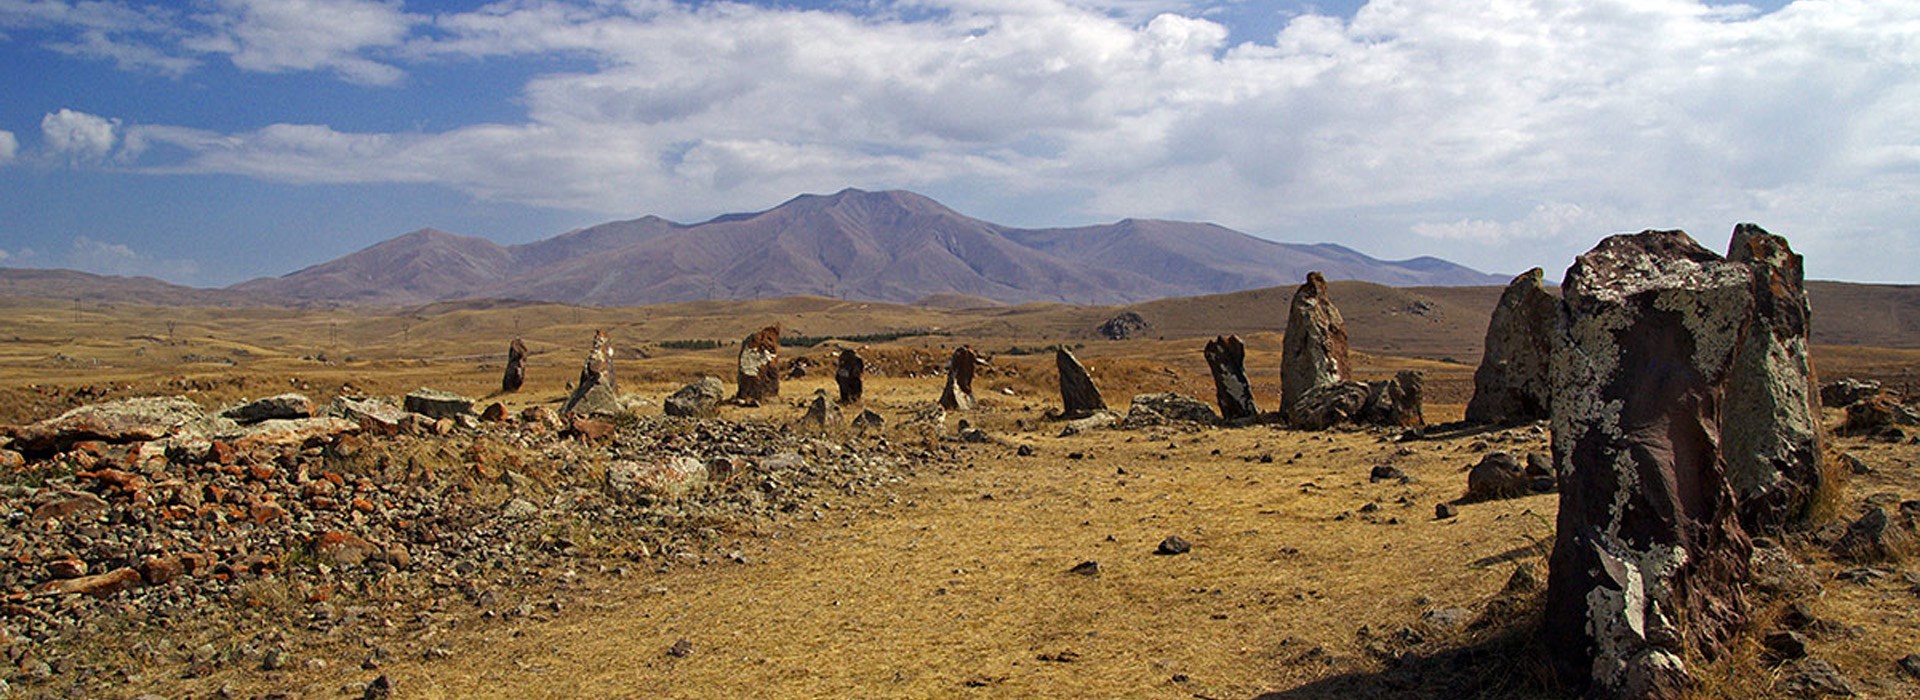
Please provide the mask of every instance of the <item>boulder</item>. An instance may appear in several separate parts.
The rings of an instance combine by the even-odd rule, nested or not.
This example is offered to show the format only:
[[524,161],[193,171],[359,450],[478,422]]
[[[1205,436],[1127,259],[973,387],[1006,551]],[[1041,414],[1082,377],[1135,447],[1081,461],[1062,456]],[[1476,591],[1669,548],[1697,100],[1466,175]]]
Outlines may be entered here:
[[825,389],[816,389],[805,413],[799,423],[804,427],[816,430],[827,430],[840,426],[844,420],[839,405],[830,398]]
[[521,338],[514,338],[510,343],[507,361],[502,379],[501,388],[501,393],[510,393],[518,391],[525,383],[525,363],[528,353],[528,349]]
[[1368,398],[1374,394],[1369,384],[1355,381],[1340,381],[1334,383],[1317,386],[1297,398],[1286,415],[1289,426],[1302,430],[1323,430],[1340,424],[1354,421],[1368,404]]
[[1255,418],[1258,414],[1244,368],[1245,348],[1238,336],[1230,335],[1211,339],[1204,347],[1203,354],[1208,365],[1216,390],[1216,397],[1222,419],[1232,421]]
[[628,460],[617,461],[609,465],[607,472],[608,491],[619,497],[632,497],[643,494],[678,499],[707,480],[707,466],[697,458],[679,455],[658,463],[645,463]]
[[1423,412],[1424,394],[1424,374],[1415,370],[1402,370],[1391,380],[1368,382],[1368,398],[1355,419],[1362,424],[1392,427],[1420,427],[1425,425]]
[[1083,417],[1098,412],[1106,411],[1107,407],[1099,391],[1092,381],[1090,374],[1069,349],[1064,346],[1056,349],[1056,363],[1063,406],[1063,415],[1069,418]]
[[450,418],[471,414],[474,400],[464,396],[450,392],[428,388],[420,388],[404,396],[403,406],[406,411],[425,415],[435,419]]
[[361,430],[361,424],[348,419],[330,416],[308,418],[268,420],[221,433],[213,444],[243,453],[270,447],[289,447],[314,446],[328,442],[337,436]]
[[1721,421],[1729,376],[1752,314],[1751,277],[1745,265],[1725,260],[1676,230],[1611,236],[1578,258],[1566,274],[1551,377],[1553,451],[1560,477],[1559,510],[1541,635],[1564,688],[1591,697],[1676,698],[1690,680],[1685,659],[1720,659],[1748,613],[1739,585],[1747,575],[1751,544],[1739,521],[1723,455]]
[[878,431],[884,428],[885,420],[881,415],[871,410],[862,410],[852,421],[852,426],[857,430],[863,433]]
[[698,380],[684,386],[668,397],[663,403],[664,414],[671,416],[697,418],[711,418],[717,415],[718,407],[724,396],[724,387],[718,377],[704,376]]
[[1342,316],[1327,295],[1327,283],[1318,271],[1309,273],[1306,282],[1297,289],[1292,299],[1283,342],[1280,414],[1293,416],[1295,407],[1310,391],[1347,380],[1350,375],[1349,368],[1347,335]]
[[399,408],[378,399],[356,399],[342,396],[330,403],[324,412],[325,416],[341,418],[353,422],[366,432],[384,435],[395,435],[401,432],[406,413]]
[[843,404],[859,403],[863,399],[865,362],[854,348],[842,348],[838,354],[834,376],[839,392],[838,401]]
[[1820,400],[1824,407],[1843,408],[1879,395],[1883,391],[1881,382],[1870,380],[1859,380],[1851,378],[1843,378],[1820,386]]
[[1138,394],[1132,399],[1128,414],[1122,423],[1122,427],[1131,428],[1166,424],[1170,422],[1187,422],[1211,425],[1220,422],[1211,407],[1199,400],[1176,393]]
[[1531,492],[1531,479],[1522,463],[1513,455],[1503,451],[1495,451],[1487,454],[1469,470],[1468,485],[1465,500],[1472,502],[1501,499],[1525,495]]
[[1911,426],[1920,425],[1920,415],[1902,405],[1891,395],[1882,393],[1846,406],[1844,420],[1836,433],[1847,436],[1864,436],[1877,435],[1897,426]]
[[779,358],[778,360],[780,331],[778,325],[764,328],[743,340],[737,363],[737,384],[735,401],[753,404],[779,396],[780,387]]
[[979,360],[977,354],[968,345],[962,345],[954,351],[950,358],[945,386],[938,403],[943,409],[967,411],[974,409],[976,402],[972,388],[972,382]]
[[1124,340],[1139,336],[1152,327],[1139,313],[1127,311],[1103,323],[1097,328],[1097,332],[1103,337],[1112,340]]
[[11,449],[30,454],[61,451],[78,442],[94,440],[118,444],[149,441],[165,437],[179,428],[207,417],[200,407],[183,397],[145,397],[118,400],[74,408],[57,417],[13,429]]
[[1465,419],[1470,422],[1485,424],[1507,424],[1547,419],[1549,412],[1549,371],[1553,331],[1558,321],[1558,300],[1542,285],[1543,271],[1536,267],[1514,278],[1506,288],[1493,311],[1485,337],[1483,356],[1474,376],[1474,392],[1466,410]]
[[314,410],[313,402],[307,396],[297,393],[289,393],[245,402],[224,409],[219,415],[243,425],[270,420],[298,419],[312,417]]
[[81,594],[101,598],[109,597],[122,591],[138,587],[146,582],[138,571],[130,567],[121,567],[101,574],[49,581],[34,589],[33,594],[37,596],[51,596]]
[[1728,259],[1745,265],[1750,271],[1753,318],[1731,369],[1721,420],[1722,439],[1728,478],[1738,499],[1742,523],[1750,533],[1774,533],[1804,521],[1822,484],[1820,405],[1809,355],[1809,326],[1811,311],[1803,284],[1802,257],[1792,251],[1785,239],[1746,222],[1734,228]]

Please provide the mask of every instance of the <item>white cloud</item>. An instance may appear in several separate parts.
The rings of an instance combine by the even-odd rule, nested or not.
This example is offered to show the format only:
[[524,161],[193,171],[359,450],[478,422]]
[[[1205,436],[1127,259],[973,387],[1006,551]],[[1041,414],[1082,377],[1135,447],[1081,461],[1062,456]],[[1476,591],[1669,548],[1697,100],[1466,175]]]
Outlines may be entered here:
[[4,165],[9,163],[16,158],[18,147],[17,137],[10,131],[4,130],[0,130],[0,165]]
[[1837,259],[1851,238],[1914,243],[1910,203],[1920,192],[1920,5],[1856,0],[1801,1],[1771,13],[1678,0],[1372,1],[1350,19],[1297,15],[1271,40],[1228,46],[1229,29],[1210,19],[1220,0],[917,0],[864,16],[722,3],[509,1],[425,20],[391,3],[303,0],[307,13],[278,14],[261,4],[224,0],[195,20],[212,29],[189,42],[196,52],[225,54],[246,71],[331,71],[356,82],[391,83],[414,63],[568,56],[568,70],[531,78],[521,96],[527,119],[429,132],[351,133],[312,123],[221,134],[178,125],[127,128],[127,152],[167,143],[136,162],[156,172],[228,172],[289,182],[436,182],[480,197],[623,216],[651,212],[686,218],[764,206],[796,193],[854,186],[986,191],[975,202],[1075,202],[1078,208],[1041,213],[976,210],[1011,223],[1065,223],[1124,216],[1190,216],[1306,240],[1338,239],[1379,254],[1438,254],[1504,272],[1571,257],[1608,232],[1683,226],[1716,240],[1738,220],[1755,220]]
[[195,17],[212,31],[189,40],[184,45],[200,52],[229,55],[234,65],[244,70],[264,72],[331,70],[350,82],[379,85],[393,84],[405,76],[399,68],[366,57],[367,50],[395,47],[406,41],[413,25],[425,19],[402,11],[400,3],[370,0],[216,0],[216,10]]
[[72,240],[63,267],[99,274],[126,276],[145,276],[173,280],[190,280],[199,274],[199,266],[193,261],[156,258],[136,251],[126,244],[104,241],[85,236],[79,236]]
[[111,152],[116,143],[119,121],[64,108],[56,112],[46,114],[41,121],[42,135],[48,149],[54,153],[76,160],[86,161],[103,159]]

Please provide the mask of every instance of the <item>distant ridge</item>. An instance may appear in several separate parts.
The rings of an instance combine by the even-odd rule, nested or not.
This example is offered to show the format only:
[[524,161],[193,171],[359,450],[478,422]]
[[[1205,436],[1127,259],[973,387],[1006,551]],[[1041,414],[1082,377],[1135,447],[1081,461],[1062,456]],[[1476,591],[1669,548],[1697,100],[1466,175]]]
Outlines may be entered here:
[[970,297],[1002,303],[1045,301],[1085,304],[1123,303],[1298,283],[1310,269],[1330,277],[1400,286],[1501,284],[1507,280],[1435,258],[1385,262],[1335,244],[1302,245],[1269,241],[1213,224],[1131,219],[1099,226],[1019,230],[968,217],[913,192],[845,190],[829,195],[801,195],[766,211],[722,215],[698,224],[681,224],[654,217],[603,224],[528,244],[508,246],[431,229],[408,233],[343,257],[276,278],[249,280],[230,289],[286,302],[400,305],[489,297],[596,305],[637,305],[712,298],[765,298],[805,294],[905,303],[928,298]]

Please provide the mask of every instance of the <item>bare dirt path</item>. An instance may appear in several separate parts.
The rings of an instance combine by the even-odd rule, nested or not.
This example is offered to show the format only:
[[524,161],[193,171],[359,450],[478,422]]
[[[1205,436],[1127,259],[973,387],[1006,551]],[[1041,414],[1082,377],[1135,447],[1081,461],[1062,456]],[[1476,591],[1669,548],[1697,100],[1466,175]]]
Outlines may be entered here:
[[[831,501],[820,517],[747,544],[744,563],[682,568],[616,580],[591,603],[545,624],[485,625],[441,639],[448,658],[398,658],[382,669],[403,697],[952,697],[1247,697],[1370,665],[1365,634],[1387,635],[1417,622],[1424,611],[1468,606],[1500,590],[1515,564],[1474,565],[1549,535],[1554,499],[1542,496],[1470,506],[1455,520],[1435,520],[1434,503],[1458,496],[1462,467],[1477,458],[1470,440],[1402,446],[1363,432],[1320,436],[1255,427],[1245,430],[1118,432],[1060,438],[1020,435],[1004,444],[974,446],[969,465],[925,476],[886,493]],[[1415,481],[1370,481],[1370,467],[1391,461]],[[1186,555],[1155,555],[1156,545],[1171,534],[1193,543]],[[1097,576],[1069,572],[1086,560],[1099,562]],[[1539,449],[1538,437],[1521,433],[1516,448]],[[1017,443],[1033,444],[1037,456],[1016,456]],[[333,677],[314,690],[338,692]]]

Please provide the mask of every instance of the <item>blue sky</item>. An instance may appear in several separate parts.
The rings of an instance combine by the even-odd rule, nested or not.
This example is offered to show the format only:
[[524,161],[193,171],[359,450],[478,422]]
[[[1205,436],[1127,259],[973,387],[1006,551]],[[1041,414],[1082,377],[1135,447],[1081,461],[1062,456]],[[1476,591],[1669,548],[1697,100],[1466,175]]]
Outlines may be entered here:
[[600,222],[656,214],[688,222],[845,187],[915,189],[978,218],[1019,226],[1078,225],[1135,216],[1211,221],[1275,240],[1342,243],[1384,258],[1436,255],[1498,273],[1540,265],[1554,275],[1606,233],[1681,227],[1718,249],[1738,221],[1754,221],[1790,238],[1815,278],[1920,283],[1914,201],[1920,201],[1920,4],[1847,0],[1710,4],[1689,0],[1387,0],[1307,3],[1242,0],[842,0],[742,3],[653,0],[510,0],[498,3],[379,0],[0,0],[0,266],[68,267],[209,286],[289,272],[425,226],[517,244]]

